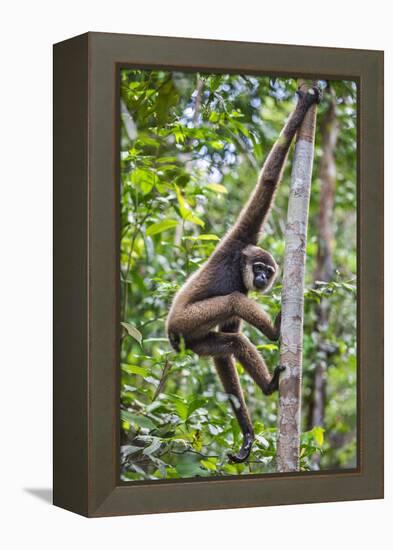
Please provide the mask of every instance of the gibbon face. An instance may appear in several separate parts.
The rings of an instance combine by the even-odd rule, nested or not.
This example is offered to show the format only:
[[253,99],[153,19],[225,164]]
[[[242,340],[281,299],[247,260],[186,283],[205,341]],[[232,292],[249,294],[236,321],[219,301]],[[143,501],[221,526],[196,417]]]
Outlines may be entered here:
[[243,250],[243,254],[242,274],[244,283],[248,291],[255,290],[261,292],[266,292],[271,288],[278,274],[279,269],[272,255],[260,248],[252,245],[250,245]]

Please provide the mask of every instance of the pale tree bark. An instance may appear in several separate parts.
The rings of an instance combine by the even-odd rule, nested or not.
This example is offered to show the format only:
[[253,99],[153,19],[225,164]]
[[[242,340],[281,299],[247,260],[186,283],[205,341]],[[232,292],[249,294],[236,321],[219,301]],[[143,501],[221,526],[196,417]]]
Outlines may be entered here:
[[[309,109],[298,132],[293,161],[285,238],[285,248],[283,274],[280,364],[286,367],[280,378],[277,454],[277,472],[299,471],[301,423],[301,397],[304,285],[308,216],[314,149],[316,118],[316,104]],[[300,82],[301,88],[306,92],[310,86],[304,82]]]
[[137,135],[137,128],[132,116],[129,111],[127,107],[125,102],[121,99],[120,108],[120,114],[128,137],[130,141],[136,140]]
[[195,104],[194,108],[193,121],[194,125],[197,125],[198,123],[200,111],[202,101],[203,89],[203,81],[199,76],[197,77],[196,90]]

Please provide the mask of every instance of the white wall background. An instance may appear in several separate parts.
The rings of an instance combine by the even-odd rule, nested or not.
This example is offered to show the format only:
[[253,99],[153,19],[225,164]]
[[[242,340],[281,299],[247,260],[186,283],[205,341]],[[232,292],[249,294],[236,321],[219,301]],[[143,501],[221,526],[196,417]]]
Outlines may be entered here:
[[[392,178],[392,34],[388,3],[378,0],[368,3],[352,0],[323,2],[284,0],[277,2],[242,0],[238,2],[203,0],[191,2],[176,0],[158,1],[86,0],[55,2],[13,0],[3,4],[1,17],[0,112],[1,191],[0,210],[0,282],[1,426],[0,477],[1,536],[3,548],[96,548],[188,549],[288,547],[292,550],[308,548],[329,549],[387,547],[391,532],[392,512],[392,400],[391,349],[386,350],[386,398],[387,419],[386,500],[382,501],[310,505],[88,520],[49,505],[51,478],[51,60],[53,43],[89,30],[327,46],[384,49],[386,53],[386,200],[388,209],[393,207],[391,182]],[[393,236],[393,215],[387,215],[386,297],[391,306],[392,257],[389,245]],[[392,322],[388,317],[386,326],[387,334],[391,334]]]

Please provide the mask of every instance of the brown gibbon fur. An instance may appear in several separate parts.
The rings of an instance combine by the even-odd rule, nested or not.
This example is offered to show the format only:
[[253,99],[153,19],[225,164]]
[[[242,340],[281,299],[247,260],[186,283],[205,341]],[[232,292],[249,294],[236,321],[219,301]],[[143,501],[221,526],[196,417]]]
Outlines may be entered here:
[[243,434],[243,443],[238,453],[228,455],[233,462],[243,462],[248,458],[254,439],[254,432],[235,366],[235,359],[241,364],[266,396],[278,389],[280,372],[286,367],[277,366],[271,376],[261,355],[252,343],[241,332],[241,321],[251,324],[271,340],[275,341],[279,339],[281,314],[273,322],[265,311],[246,295],[250,290],[269,291],[278,274],[278,266],[270,253],[256,246],[264,224],[269,214],[282,173],[290,145],[310,106],[320,101],[320,91],[315,86],[306,92],[298,91],[298,102],[275,143],[263,166],[255,189],[231,230],[226,235],[209,258],[186,282],[176,295],[168,315],[166,326],[168,337],[175,350],[179,351],[181,343],[200,356],[209,356],[213,358],[215,366]]

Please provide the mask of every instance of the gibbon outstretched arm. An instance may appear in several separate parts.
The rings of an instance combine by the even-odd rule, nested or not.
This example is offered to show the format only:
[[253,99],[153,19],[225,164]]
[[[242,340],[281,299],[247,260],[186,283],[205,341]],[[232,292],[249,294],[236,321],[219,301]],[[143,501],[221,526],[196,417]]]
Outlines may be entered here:
[[290,116],[268,156],[263,166],[255,189],[240,215],[235,225],[228,235],[228,238],[246,242],[249,244],[256,244],[258,240],[263,225],[269,213],[274,197],[275,192],[280,181],[288,152],[292,141],[297,131],[300,126],[309,107],[316,102],[319,102],[321,93],[318,87],[312,87],[307,92],[297,91],[299,98],[295,109]]

